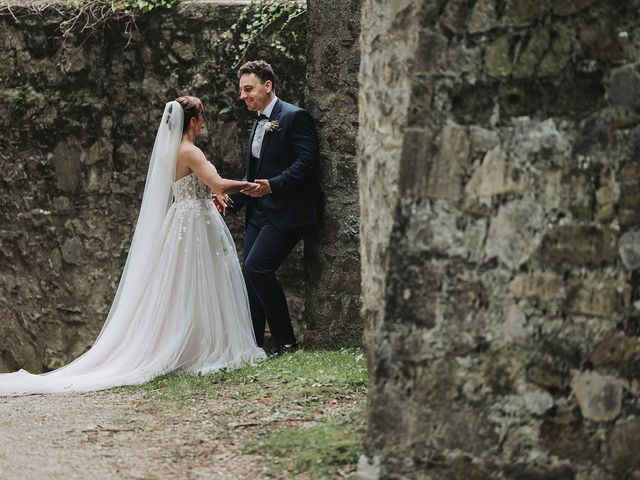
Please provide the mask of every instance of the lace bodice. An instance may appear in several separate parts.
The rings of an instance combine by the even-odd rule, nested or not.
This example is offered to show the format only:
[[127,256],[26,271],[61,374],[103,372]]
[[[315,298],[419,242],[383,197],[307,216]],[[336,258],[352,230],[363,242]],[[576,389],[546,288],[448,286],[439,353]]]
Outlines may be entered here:
[[174,182],[172,187],[175,200],[177,202],[185,200],[211,200],[211,189],[194,174],[196,173],[192,173],[181,178]]

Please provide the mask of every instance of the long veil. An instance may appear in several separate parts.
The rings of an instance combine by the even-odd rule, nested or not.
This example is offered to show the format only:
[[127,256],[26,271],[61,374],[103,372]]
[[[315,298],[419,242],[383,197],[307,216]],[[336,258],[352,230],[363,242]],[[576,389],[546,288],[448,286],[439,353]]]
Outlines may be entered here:
[[[66,366],[45,374],[35,375],[22,370],[14,373],[0,375],[0,395],[39,393],[66,391],[88,391],[128,383],[140,383],[159,373],[158,366],[145,365],[143,351],[148,348],[153,348],[153,340],[143,337],[149,333],[149,326],[142,327],[131,320],[140,317],[140,299],[152,280],[161,259],[163,243],[160,235],[165,217],[173,199],[172,185],[174,180],[177,157],[182,135],[184,113],[180,104],[174,100],[165,105],[152,152],[142,202],[131,245],[115,297],[106,320],[95,343],[89,350]],[[128,371],[130,375],[124,376],[122,371]]]
[[120,309],[127,306],[122,304],[123,292],[127,291],[127,298],[132,298],[131,293],[147,284],[158,259],[152,257],[160,255],[159,234],[167,211],[171,205],[173,199],[172,186],[174,180],[178,151],[181,142],[184,113],[181,105],[175,100],[166,104],[156,136],[152,152],[139,214],[134,233],[118,288],[108,316],[98,337],[99,340]]

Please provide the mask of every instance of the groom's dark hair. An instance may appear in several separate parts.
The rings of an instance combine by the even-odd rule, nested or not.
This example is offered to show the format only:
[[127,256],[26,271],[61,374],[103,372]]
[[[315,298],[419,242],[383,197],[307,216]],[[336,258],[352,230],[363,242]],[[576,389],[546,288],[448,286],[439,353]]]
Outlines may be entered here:
[[238,78],[245,74],[249,74],[253,73],[264,83],[267,81],[271,81],[273,86],[275,87],[275,75],[273,70],[270,64],[263,60],[255,60],[253,61],[249,61],[242,65],[238,71]]

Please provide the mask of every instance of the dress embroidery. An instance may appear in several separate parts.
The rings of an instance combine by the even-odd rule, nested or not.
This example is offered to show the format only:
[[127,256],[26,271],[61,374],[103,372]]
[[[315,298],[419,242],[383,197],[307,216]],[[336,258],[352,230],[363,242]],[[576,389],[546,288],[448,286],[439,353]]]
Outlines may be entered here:
[[[196,220],[201,217],[203,207],[208,214],[218,214],[211,197],[211,189],[193,173],[188,175],[177,180],[172,186],[175,201],[178,241],[180,242],[187,230],[187,225],[185,225],[185,217],[189,219],[187,223],[191,223],[195,217]],[[186,215],[187,211],[193,213],[193,215]]]

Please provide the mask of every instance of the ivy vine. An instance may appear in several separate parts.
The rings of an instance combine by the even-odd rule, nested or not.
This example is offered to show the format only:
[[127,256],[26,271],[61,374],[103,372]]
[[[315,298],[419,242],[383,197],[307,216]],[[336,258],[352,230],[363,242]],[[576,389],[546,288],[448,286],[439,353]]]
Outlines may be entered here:
[[243,8],[236,22],[223,34],[221,43],[225,42],[227,50],[233,61],[233,68],[237,68],[245,59],[249,51],[259,43],[264,44],[267,38],[267,46],[276,50],[282,57],[294,60],[297,54],[287,46],[304,43],[304,39],[297,38],[302,34],[300,29],[294,28],[293,23],[307,11],[307,0],[252,0],[250,4]]
[[149,12],[156,9],[174,7],[180,0],[65,0],[65,4],[72,9],[70,17],[61,23],[60,28],[62,33],[65,37],[76,31],[93,33],[112,19],[125,20],[125,32],[130,38],[133,31],[137,29],[135,20],[137,15]]

